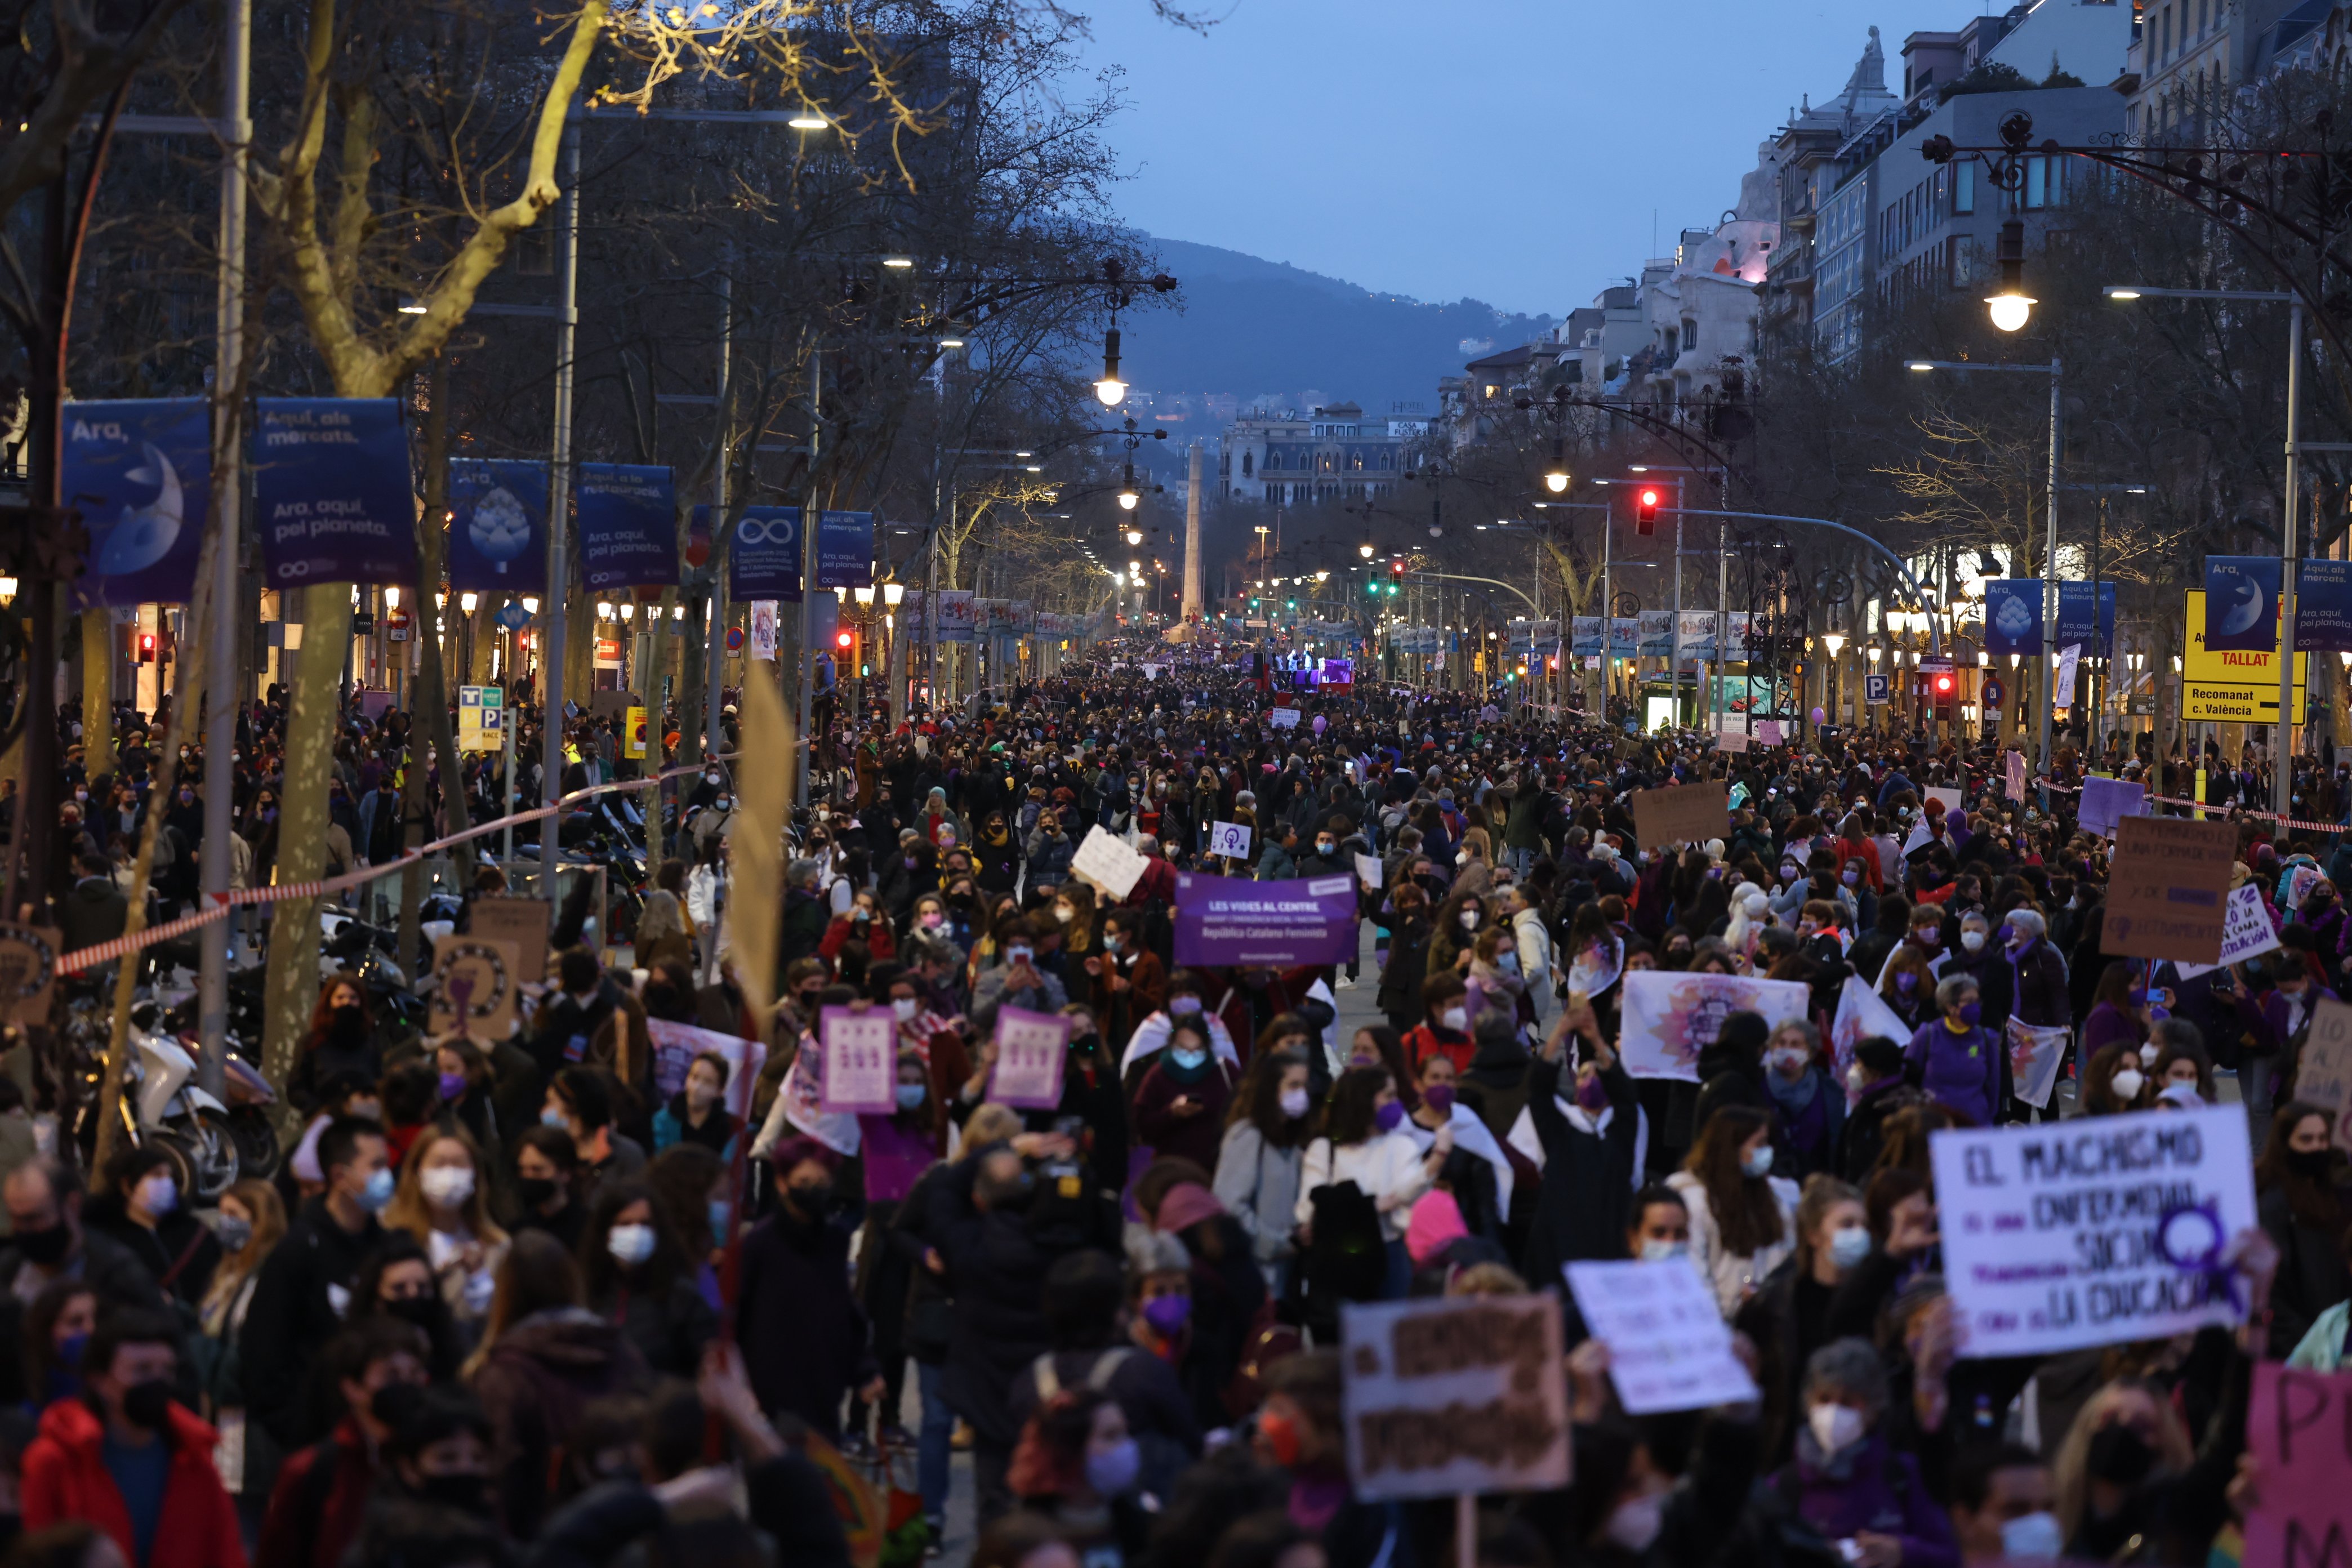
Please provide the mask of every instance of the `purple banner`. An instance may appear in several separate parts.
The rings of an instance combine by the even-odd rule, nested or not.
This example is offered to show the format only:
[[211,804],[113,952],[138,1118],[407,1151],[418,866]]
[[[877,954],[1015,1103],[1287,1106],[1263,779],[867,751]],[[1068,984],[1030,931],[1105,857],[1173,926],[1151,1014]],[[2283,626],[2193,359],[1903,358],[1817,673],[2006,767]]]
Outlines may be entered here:
[[1255,882],[1180,872],[1177,877],[1174,957],[1179,965],[1266,965],[1283,967],[1342,963],[1358,953],[1357,905],[1354,878],[1344,876]]

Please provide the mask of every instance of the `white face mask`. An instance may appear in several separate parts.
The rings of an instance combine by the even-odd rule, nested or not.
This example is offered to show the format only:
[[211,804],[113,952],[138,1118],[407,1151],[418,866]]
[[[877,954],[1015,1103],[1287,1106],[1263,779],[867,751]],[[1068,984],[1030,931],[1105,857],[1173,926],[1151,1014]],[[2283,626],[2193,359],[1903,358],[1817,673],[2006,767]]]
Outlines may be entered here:
[[1476,931],[1480,922],[1480,918],[1476,910],[1466,909],[1459,912],[1458,920],[1462,929],[1467,931]]
[[1964,930],[1959,937],[1963,947],[1966,951],[1972,952],[1981,950],[1986,942],[1986,933],[1980,931]]
[[898,998],[892,1001],[893,1014],[901,1023],[913,1021],[920,1009],[919,1000],[912,998]]
[[462,1166],[442,1166],[425,1170],[419,1176],[419,1188],[427,1200],[437,1206],[453,1207],[466,1201],[475,1190],[475,1173],[470,1168]]
[[1307,1089],[1284,1089],[1278,1095],[1279,1107],[1286,1119],[1296,1120],[1305,1117],[1310,1108],[1310,1098]]
[[2010,1559],[2026,1561],[2055,1561],[2064,1547],[2060,1523],[2051,1512],[2041,1511],[2004,1521],[2000,1529],[2003,1554]]
[[1658,1238],[1650,1238],[1643,1241],[1641,1247],[1641,1260],[1646,1263],[1658,1263],[1686,1257],[1688,1251],[1687,1243]]
[[1662,1531],[1664,1493],[1647,1493],[1620,1504],[1612,1513],[1603,1532],[1609,1541],[1626,1551],[1636,1553],[1646,1552]]
[[1467,1028],[1468,1021],[1465,1008],[1459,1006],[1446,1008],[1441,1015],[1440,1022],[1448,1030],[1461,1032]]
[[2112,1075],[2111,1087],[2117,1099],[2126,1104],[2137,1099],[2145,1082],[2144,1075],[2135,1068],[2126,1067]]
[[1843,1404],[1825,1404],[1813,1406],[1807,1418],[1814,1437],[1826,1456],[1834,1456],[1864,1436],[1864,1424],[1860,1413]]
[[607,1247],[611,1255],[623,1265],[632,1267],[641,1265],[649,1259],[656,1247],[655,1233],[650,1226],[638,1224],[614,1226],[608,1234]]
[[1852,1092],[1859,1094],[1869,1087],[1870,1080],[1864,1067],[1856,1062],[1846,1070],[1845,1082]]

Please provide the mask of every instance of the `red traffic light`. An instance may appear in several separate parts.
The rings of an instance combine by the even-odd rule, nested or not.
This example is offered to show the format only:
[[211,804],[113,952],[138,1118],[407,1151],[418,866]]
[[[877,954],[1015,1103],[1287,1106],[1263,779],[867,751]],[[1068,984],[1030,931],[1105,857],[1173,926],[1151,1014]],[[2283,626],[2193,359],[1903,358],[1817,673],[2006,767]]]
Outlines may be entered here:
[[1660,498],[1660,493],[1656,488],[1644,486],[1636,492],[1636,509],[1637,531],[1645,537],[1653,531],[1657,518]]
[[152,633],[140,633],[138,638],[138,661],[142,663],[151,663],[155,661],[157,644],[156,636]]
[[1935,692],[1939,698],[1950,696],[1954,689],[1954,679],[1952,675],[1947,673],[1936,675],[1934,682]]
[[854,633],[845,629],[836,633],[836,646],[843,650],[849,650],[854,645]]

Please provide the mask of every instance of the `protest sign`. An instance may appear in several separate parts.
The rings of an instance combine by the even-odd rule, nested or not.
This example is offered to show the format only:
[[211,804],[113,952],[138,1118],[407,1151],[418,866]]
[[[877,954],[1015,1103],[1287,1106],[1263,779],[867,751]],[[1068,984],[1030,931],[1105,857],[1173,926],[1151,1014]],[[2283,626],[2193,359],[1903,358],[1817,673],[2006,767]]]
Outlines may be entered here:
[[1226,857],[1244,860],[1250,853],[1252,832],[1250,826],[1219,821],[1213,824],[1208,851],[1211,855]]
[[1628,1415],[1704,1408],[1758,1398],[1756,1384],[1733,1352],[1731,1332],[1711,1289],[1686,1258],[1654,1263],[1633,1261],[1579,1261],[1564,1265],[1568,1284],[1591,1334],[1609,1346],[1611,1377]]
[[1359,879],[1367,889],[1380,889],[1383,884],[1384,870],[1382,863],[1378,858],[1358,852],[1354,857],[1356,869]]
[[1558,1489],[1570,1480],[1570,1455],[1559,1308],[1549,1293],[1517,1296],[1441,1298],[1341,1306],[1344,1425],[1349,1474],[1358,1500],[1370,1501]]
[[896,1111],[895,1015],[876,1007],[860,1012],[845,1006],[821,1008],[820,1031],[823,1059],[820,1079],[820,1108],[825,1111],[888,1115]]
[[2253,1490],[2254,1505],[2244,1520],[2242,1563],[2295,1568],[2335,1568],[2352,1560],[2352,1489],[2344,1484],[2352,1472],[2352,1373],[2321,1373],[2266,1362],[2256,1364],[2245,1434],[2260,1483]]
[[2005,1045],[2010,1056],[2014,1098],[2037,1109],[2047,1109],[2062,1059],[2072,1033],[2067,1026],[2033,1026],[2013,1016],[2007,1021]]
[[2084,779],[2076,819],[2083,831],[2114,838],[2120,819],[2140,814],[2144,808],[2145,786],[2139,784],[2088,775]]
[[2226,821],[2199,822],[2182,818],[2136,816],[2118,821],[2103,941],[2106,954],[2210,963],[2217,962],[2221,948],[2224,910],[2237,846],[2237,826]]
[[485,939],[512,942],[517,952],[516,974],[521,984],[539,984],[544,980],[553,909],[551,900],[516,897],[485,897],[474,900],[469,924],[471,934]]
[[1716,742],[1718,751],[1730,753],[1745,753],[1748,748],[1748,738],[1744,730],[1727,727],[1717,732]]
[[1757,743],[1768,747],[1777,746],[1783,743],[1783,728],[1780,721],[1772,720],[1758,720],[1754,721],[1753,733]]
[[718,1055],[730,1064],[723,1099],[728,1113],[740,1117],[748,1116],[756,1079],[764,1064],[767,1047],[761,1043],[692,1026],[649,1017],[645,1021],[653,1047],[653,1078],[656,1091],[665,1098],[682,1092],[693,1058],[707,1052]]
[[505,1038],[517,1015],[520,982],[518,947],[512,941],[492,940],[478,935],[439,937],[434,944],[427,1030],[434,1037],[460,1033],[484,1041]]
[[1623,942],[1612,938],[1604,943],[1596,942],[1577,953],[1569,969],[1568,983],[1571,997],[1580,997],[1588,1001],[1604,992],[1616,982],[1622,972]]
[[1147,868],[1148,860],[1098,824],[1091,828],[1074,855],[1072,870],[1083,877],[1116,900],[1126,898]]
[[0,923],[0,1022],[47,1025],[58,955],[64,951],[61,929]]
[[2005,754],[2005,779],[2007,797],[2012,801],[2024,802],[2027,792],[2027,765],[2022,751],[2011,750]]
[[1727,785],[1721,781],[1636,791],[1629,800],[1642,846],[1654,852],[1675,843],[1700,843],[1725,836],[1728,824]]
[[777,658],[780,600],[752,600],[746,605],[748,656],[751,660],[773,662]]
[[211,468],[211,415],[205,398],[66,403],[61,492],[79,512],[90,541],[68,605],[72,610],[155,602],[186,604],[193,598],[197,557],[209,508]]
[[2244,1316],[2244,1283],[2221,1260],[2234,1236],[2256,1224],[2245,1111],[2233,1105],[1932,1133],[1930,1145],[1947,1279],[1961,1323],[1965,1356],[1986,1358],[2053,1353],[2111,1343],[2163,1339],[2210,1323],[2235,1324]]
[[1357,902],[1353,878],[1346,875],[1260,882],[1180,872],[1176,878],[1174,957],[1178,965],[1299,965],[1339,963],[1354,956],[1358,951]]
[[2304,1046],[2297,1058],[2294,1098],[2334,1111],[2333,1142],[2336,1147],[2352,1152],[2352,1005],[2324,995],[2316,1000]]
[[1811,989],[1802,983],[1708,973],[1649,970],[1623,974],[1620,1052],[1629,1076],[1698,1081],[1697,1061],[1703,1049],[1715,1041],[1725,1020],[1735,1011],[1759,1012],[1771,1026],[1805,1016]]
[[2282,942],[2272,921],[2259,885],[2251,881],[2231,891],[2225,904],[2223,936],[2219,963],[2210,964],[2183,962],[2175,963],[2177,977],[2183,981],[2195,979],[2223,965],[2239,963],[2280,947]]
[[1924,792],[1924,800],[1942,802],[1947,813],[1963,809],[1963,797],[1960,790],[1939,786],[1929,786]]
[[1281,707],[1272,710],[1270,720],[1274,727],[1279,729],[1295,729],[1299,721],[1299,710],[1294,707]]
[[1060,1105],[1070,1026],[1069,1020],[1058,1015],[1040,1014],[1007,1005],[999,1007],[994,1037],[998,1053],[988,1097],[992,1101],[1018,1109],[1053,1110]]
[[1832,1046],[1838,1081],[1845,1086],[1850,1105],[1860,1097],[1846,1079],[1859,1042],[1880,1035],[1899,1043],[1906,1042],[1912,1031],[1859,975],[1849,973],[1843,982],[1832,1029]]
[[2055,678],[2053,704],[2055,708],[2063,709],[2074,706],[2082,649],[2081,644],[2074,644],[2064,647],[2060,656]]

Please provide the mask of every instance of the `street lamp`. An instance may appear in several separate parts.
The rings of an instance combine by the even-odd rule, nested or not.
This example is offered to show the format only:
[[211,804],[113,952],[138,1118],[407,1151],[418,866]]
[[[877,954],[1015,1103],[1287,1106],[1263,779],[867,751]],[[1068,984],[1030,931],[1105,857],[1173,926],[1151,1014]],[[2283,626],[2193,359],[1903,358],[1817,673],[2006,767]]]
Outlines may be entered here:
[[906,589],[903,584],[893,581],[882,584],[883,601],[887,607],[894,608],[901,605]]
[[1142,530],[1131,527],[1126,531],[1126,541],[1131,547],[1139,546],[1143,538]]
[[828,128],[829,121],[822,112],[804,100],[798,109],[793,111],[786,122],[789,127],[797,131],[807,132],[822,131]]
[[1554,494],[1565,493],[1570,482],[1570,475],[1564,470],[1556,468],[1545,474],[1545,483],[1548,489]]
[[1106,330],[1104,351],[1104,374],[1095,384],[1096,395],[1105,407],[1117,407],[1123,400],[1129,388],[1119,375],[1120,348],[1120,335],[1117,326]]
[[465,591],[459,595],[459,601],[462,612],[469,616],[475,612],[479,602],[479,596],[475,591]]
[[536,616],[540,609],[541,602],[538,596],[526,595],[521,597],[521,604],[527,616]]
[[1360,557],[1366,560],[1371,559],[1375,552],[1374,544],[1368,539],[1359,546],[1359,552]]
[[2007,334],[2021,330],[2029,321],[2036,300],[2024,293],[2022,279],[2024,231],[2022,219],[2011,218],[2003,223],[1997,241],[1997,258],[2000,275],[1997,291],[1986,300],[1993,326]]

